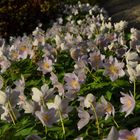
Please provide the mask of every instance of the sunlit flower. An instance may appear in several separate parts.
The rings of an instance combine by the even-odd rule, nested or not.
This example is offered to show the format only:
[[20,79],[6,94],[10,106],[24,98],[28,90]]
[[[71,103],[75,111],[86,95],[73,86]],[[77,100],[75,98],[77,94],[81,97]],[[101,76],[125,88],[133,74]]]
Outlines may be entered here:
[[108,76],[110,77],[111,81],[113,81],[119,78],[120,77],[124,76],[125,74],[124,69],[123,71],[124,63],[121,62],[120,64],[117,59],[112,57],[111,55],[108,60],[107,59],[105,65],[104,63],[105,70],[103,74],[103,75]]
[[127,22],[126,21],[122,21],[122,19],[120,22],[116,23],[114,23],[114,27],[116,31],[120,32],[124,30],[127,26]]
[[3,105],[4,105],[7,99],[6,93],[0,90],[0,104]]
[[94,95],[90,93],[85,97],[84,104],[84,105],[86,108],[90,108],[92,105],[93,104],[96,102],[96,99]]
[[34,106],[35,106],[33,101],[31,100],[25,100],[23,104],[22,105],[23,110],[24,108],[24,113],[34,113]]
[[45,74],[50,73],[52,70],[53,69],[52,66],[53,65],[52,60],[47,57],[46,57],[42,60],[44,61],[42,61],[37,64],[39,65],[38,70],[42,71],[44,75]]
[[54,102],[50,103],[52,102],[47,103],[48,108],[51,109],[52,108],[56,108],[54,109],[60,111],[63,117],[68,117],[68,113],[73,109],[71,108],[73,107],[69,106],[69,100],[64,98],[65,99],[60,99],[62,98],[58,95],[56,95],[54,99]]
[[52,98],[54,91],[54,89],[50,88],[50,90],[47,84],[44,84],[41,88],[41,90],[37,89],[39,88],[33,87],[32,90],[32,100],[42,105],[45,105],[45,103],[48,99]]
[[128,76],[129,74],[129,80],[131,81],[135,81],[136,79],[137,72],[136,71],[134,67],[133,69],[130,65],[126,65],[127,71],[126,69]]
[[125,55],[127,65],[131,66],[133,68],[137,66],[139,58],[138,53],[136,52],[127,51]]
[[126,112],[125,118],[126,117],[130,114],[131,114],[135,107],[135,100],[132,94],[128,95],[129,94],[125,94],[121,92],[121,95],[124,96],[120,98],[120,102],[122,103],[121,112]]

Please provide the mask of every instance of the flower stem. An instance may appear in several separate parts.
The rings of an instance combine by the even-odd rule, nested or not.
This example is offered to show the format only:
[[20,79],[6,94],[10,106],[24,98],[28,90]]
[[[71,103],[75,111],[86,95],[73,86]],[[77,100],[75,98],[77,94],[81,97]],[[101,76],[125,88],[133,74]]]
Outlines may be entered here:
[[134,99],[136,96],[136,81],[134,79],[133,85],[134,83],[133,88]]
[[94,80],[98,80],[97,79],[92,73],[88,67],[86,67],[86,69],[93,78]]
[[63,132],[64,137],[65,135],[65,129],[63,121],[62,115],[60,110],[58,110],[61,123]]
[[12,115],[15,121],[16,120],[17,120],[16,116],[12,108],[10,101],[8,99],[8,105]]
[[95,114],[96,124],[98,131],[98,136],[100,134],[100,130],[98,117],[94,106],[91,102],[91,106],[94,113]]
[[48,131],[47,126],[45,126],[45,133],[47,136]]
[[8,111],[8,112],[13,123],[15,126],[15,121],[13,116],[11,112],[11,110],[8,104],[7,103]]
[[118,129],[119,127],[119,126],[115,119],[114,120],[114,116],[112,119],[115,124]]

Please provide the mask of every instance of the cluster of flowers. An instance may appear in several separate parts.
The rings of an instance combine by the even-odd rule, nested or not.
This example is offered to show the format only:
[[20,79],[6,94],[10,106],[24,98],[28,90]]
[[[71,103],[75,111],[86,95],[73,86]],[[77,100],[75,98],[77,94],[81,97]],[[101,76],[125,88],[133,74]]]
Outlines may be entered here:
[[[140,58],[139,54],[140,52],[140,33],[137,29],[131,28],[130,40],[126,40],[124,30],[127,24],[124,20],[117,23],[112,24],[105,11],[97,6],[91,6],[88,4],[81,4],[80,2],[74,6],[66,6],[66,9],[64,10],[65,18],[58,18],[57,22],[54,23],[52,27],[45,32],[38,26],[32,34],[33,35],[15,38],[11,37],[9,46],[7,45],[4,39],[0,39],[0,66],[1,70],[0,87],[0,108],[1,120],[15,123],[18,117],[20,117],[20,112],[29,113],[39,119],[44,126],[51,127],[54,123],[61,122],[63,129],[63,134],[65,134],[65,130],[63,122],[63,119],[68,118],[74,107],[70,104],[75,101],[79,103],[76,109],[78,114],[79,120],[77,123],[78,130],[80,130],[88,124],[91,120],[95,121],[98,129],[98,134],[100,134],[99,122],[99,118],[103,118],[107,119],[115,116],[115,109],[111,102],[107,101],[103,95],[100,97],[95,97],[93,93],[87,93],[81,96],[78,94],[81,88],[86,82],[87,76],[99,70],[102,70],[103,77],[110,79],[113,82],[119,78],[126,77],[132,82],[136,83],[140,76],[140,66],[139,62]],[[43,77],[47,76],[51,82],[51,84],[44,81],[43,85],[39,88],[33,86],[30,90],[31,94],[28,98],[25,92],[26,84],[26,79],[24,78],[24,74],[21,73],[21,79],[13,81],[15,86],[14,88],[9,85],[5,85],[4,79],[2,76],[11,66],[15,62],[19,62],[26,59],[30,59],[37,67],[38,72],[41,72]],[[59,74],[55,69],[55,67],[58,62],[57,57],[63,52],[69,53],[74,63],[73,71],[64,74],[63,78],[60,83],[58,76]],[[136,92],[134,89],[134,94],[121,92],[120,103],[122,104],[120,112],[125,112],[125,118],[132,113],[135,107]],[[139,139],[140,128],[135,129],[130,132],[127,130],[118,131],[113,127],[110,132],[107,140],[115,140],[115,138],[120,140],[125,139]],[[40,140],[39,136],[30,136]],[[82,136],[76,139],[83,139]]]

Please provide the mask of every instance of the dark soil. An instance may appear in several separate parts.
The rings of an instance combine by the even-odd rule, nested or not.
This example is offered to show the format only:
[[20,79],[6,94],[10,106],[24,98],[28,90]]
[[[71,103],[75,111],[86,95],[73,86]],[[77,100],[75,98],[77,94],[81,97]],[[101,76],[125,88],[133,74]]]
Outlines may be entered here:
[[104,8],[112,18],[112,21],[115,22],[119,22],[121,20],[125,20],[129,22],[128,27],[134,27],[140,29],[140,0],[103,0],[103,2],[101,2],[100,6]]

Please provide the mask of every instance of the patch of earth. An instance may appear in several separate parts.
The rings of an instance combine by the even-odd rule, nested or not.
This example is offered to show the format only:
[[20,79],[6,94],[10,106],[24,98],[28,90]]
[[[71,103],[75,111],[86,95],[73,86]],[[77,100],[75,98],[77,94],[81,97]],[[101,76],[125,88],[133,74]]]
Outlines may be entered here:
[[140,0],[108,0],[101,2],[100,6],[104,7],[104,8],[108,13],[110,17],[111,17],[113,22],[119,22],[121,20],[126,20],[129,24],[128,23],[128,28],[134,27],[140,29]]

